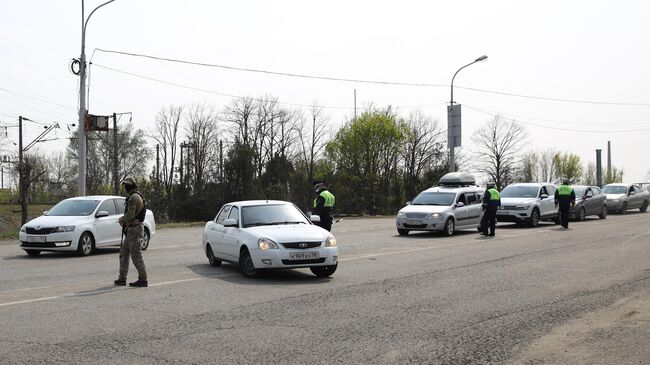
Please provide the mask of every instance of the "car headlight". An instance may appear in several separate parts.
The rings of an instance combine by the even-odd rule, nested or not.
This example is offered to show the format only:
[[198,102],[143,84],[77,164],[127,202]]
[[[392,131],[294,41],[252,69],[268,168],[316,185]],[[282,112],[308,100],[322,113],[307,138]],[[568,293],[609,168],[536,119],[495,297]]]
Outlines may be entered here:
[[278,248],[277,244],[273,241],[267,238],[260,238],[258,241],[258,246],[261,250],[276,249]]
[[56,227],[53,231],[52,229],[52,233],[66,232],[70,232],[74,231],[75,227],[76,226],[58,226],[60,227]]
[[397,217],[400,218],[404,217],[405,215],[404,213],[400,211],[399,213],[398,211]]
[[26,230],[26,228],[24,225],[20,228],[20,232],[24,232],[25,234]]
[[429,216],[430,219],[438,219],[440,216],[440,214],[438,213],[431,213]]
[[335,247],[337,246],[337,242],[334,236],[330,236],[326,239],[325,243],[325,247]]
[[516,205],[516,210],[527,210],[529,207],[529,205],[518,205],[517,207]]

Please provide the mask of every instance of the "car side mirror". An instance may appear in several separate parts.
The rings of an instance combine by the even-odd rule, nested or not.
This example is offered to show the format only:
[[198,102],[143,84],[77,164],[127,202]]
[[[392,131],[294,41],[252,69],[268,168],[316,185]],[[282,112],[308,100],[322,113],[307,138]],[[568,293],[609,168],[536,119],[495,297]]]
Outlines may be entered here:
[[223,223],[224,227],[238,227],[238,222],[236,219],[228,218],[230,219],[225,219]]
[[457,202],[456,205],[456,207],[463,207],[466,205],[462,202]]
[[540,199],[545,199],[549,197],[549,195],[547,194],[541,194],[540,197]]
[[47,215],[48,211],[46,210],[42,212],[43,215]]
[[107,217],[109,215],[108,211],[100,211],[98,212],[97,212],[95,216],[96,218]]
[[311,215],[310,218],[311,222],[314,223],[321,222],[320,216],[318,215]]
[[408,201],[404,204],[406,205],[410,205],[411,203],[411,201]]

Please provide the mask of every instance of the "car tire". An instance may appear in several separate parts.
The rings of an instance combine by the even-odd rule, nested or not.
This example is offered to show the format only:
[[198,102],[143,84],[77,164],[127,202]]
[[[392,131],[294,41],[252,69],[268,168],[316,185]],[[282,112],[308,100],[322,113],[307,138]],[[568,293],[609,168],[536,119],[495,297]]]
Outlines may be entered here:
[[648,201],[646,200],[645,199],[641,207],[639,208],[640,212],[646,212],[648,207]]
[[585,219],[586,214],[585,209],[583,206],[579,211],[577,219],[579,220],[577,221],[584,221]]
[[531,219],[530,217],[529,225],[532,227],[536,227],[539,225],[540,215],[539,210],[536,208],[534,208],[531,214]]
[[600,219],[606,219],[608,213],[608,209],[607,206],[604,205],[599,216]]
[[332,275],[336,270],[337,268],[337,264],[333,265],[323,266],[318,266],[310,267],[311,272],[315,275],[319,277],[328,277]]
[[409,234],[409,230],[403,229],[397,229],[399,235],[404,236],[405,236]]
[[209,262],[210,265],[214,267],[218,267],[222,265],[222,261],[216,258],[214,255],[210,245],[208,244],[206,252]]
[[446,236],[451,236],[454,234],[455,230],[455,224],[453,218],[448,218],[444,226],[443,230],[443,234]]
[[625,215],[627,212],[627,202],[624,202],[622,205],[622,207],[620,211],[620,214]]
[[39,250],[25,250],[26,253],[30,256],[37,256],[42,252]]
[[77,254],[81,256],[88,256],[93,254],[95,250],[95,244],[93,236],[90,232],[85,232],[80,236],[77,248]]
[[240,252],[239,263],[240,270],[242,271],[243,275],[249,278],[254,278],[260,275],[260,270],[256,269],[253,263],[252,258],[247,248],[243,247]]
[[150,240],[150,233],[148,229],[144,227],[144,231],[143,238],[141,241],[141,250],[144,251],[148,248]]

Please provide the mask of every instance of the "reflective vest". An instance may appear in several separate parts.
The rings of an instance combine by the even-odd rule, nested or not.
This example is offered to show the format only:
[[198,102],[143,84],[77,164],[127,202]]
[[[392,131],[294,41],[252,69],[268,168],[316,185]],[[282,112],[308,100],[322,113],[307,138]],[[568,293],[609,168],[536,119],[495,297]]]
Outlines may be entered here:
[[490,200],[495,201],[499,201],[500,199],[500,195],[499,191],[494,188],[492,188],[487,190],[490,194]]
[[[324,198],[324,205],[322,205],[326,208],[331,208],[333,207],[335,203],[335,199],[334,195],[327,190],[324,190],[319,193],[319,196]],[[314,209],[317,205],[317,202],[318,198],[317,198],[313,200],[313,205]]]
[[570,186],[566,185],[560,185],[558,188],[558,195],[565,196],[571,195],[571,193],[573,190],[574,189]]

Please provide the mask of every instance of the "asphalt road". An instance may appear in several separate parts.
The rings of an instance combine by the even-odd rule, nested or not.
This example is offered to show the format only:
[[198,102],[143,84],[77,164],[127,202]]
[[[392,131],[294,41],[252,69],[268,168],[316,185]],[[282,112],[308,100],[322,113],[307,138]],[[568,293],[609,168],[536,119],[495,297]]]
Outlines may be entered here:
[[[15,244],[0,243],[0,364],[162,364],[166,363],[211,364],[426,364],[549,363],[630,364],[649,363],[650,317],[646,314],[650,303],[650,214],[632,213],[571,224],[569,232],[547,223],[535,229],[500,225],[495,238],[480,238],[476,231],[461,232],[450,238],[434,234],[396,235],[393,218],[343,220],[332,227],[340,246],[339,270],[329,279],[316,278],[306,269],[270,272],[257,279],[247,279],[231,264],[216,268],[209,266],[200,246],[202,228],[160,230],[144,255],[150,281],[150,288],[112,287],[118,268],[117,249],[105,249],[90,258],[49,252],[30,258]],[[136,280],[135,268],[131,267],[129,280]]]

